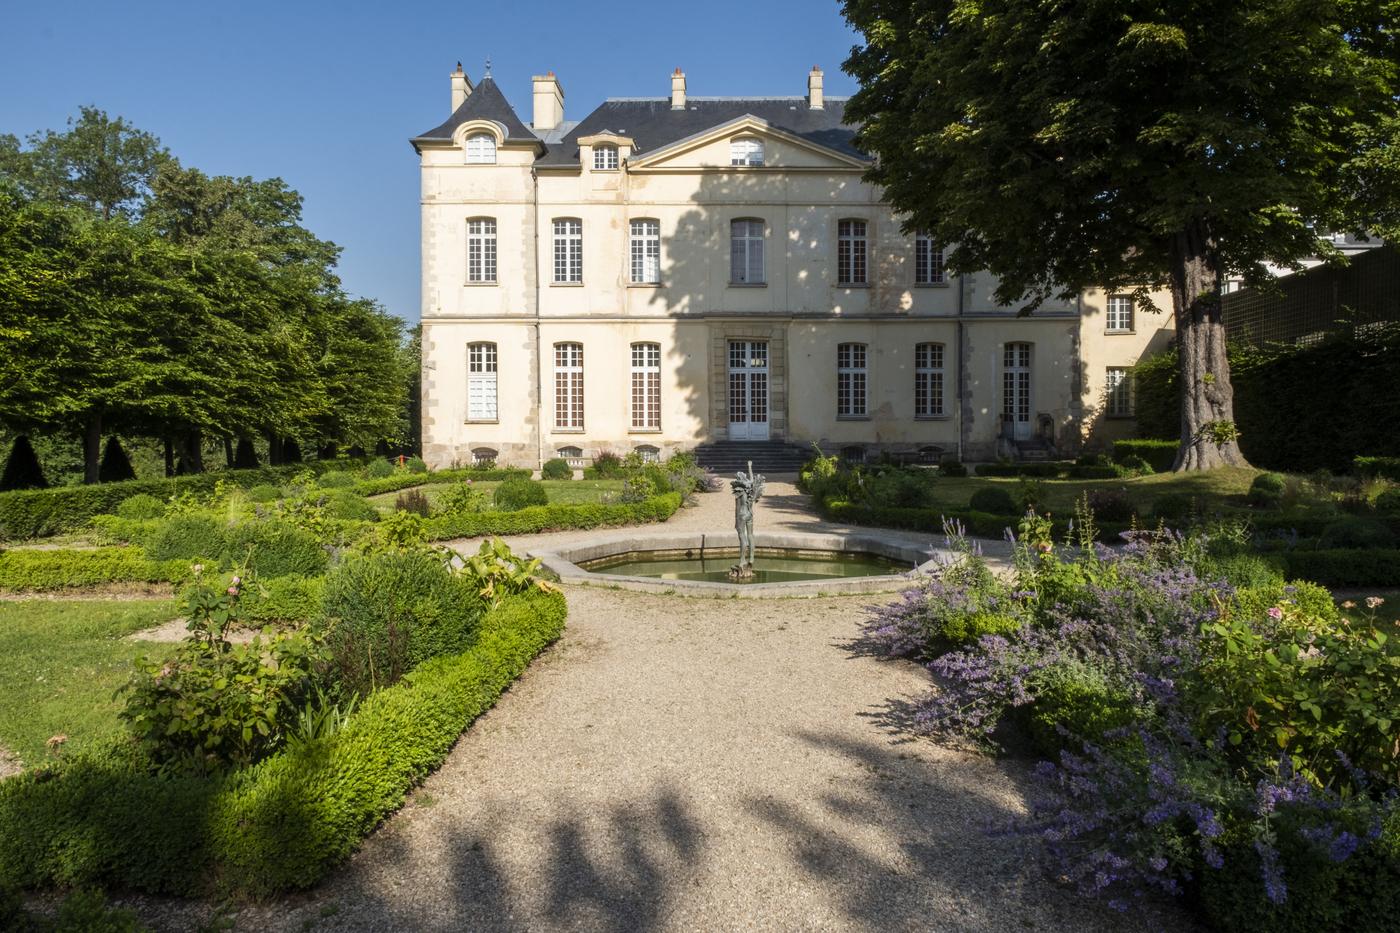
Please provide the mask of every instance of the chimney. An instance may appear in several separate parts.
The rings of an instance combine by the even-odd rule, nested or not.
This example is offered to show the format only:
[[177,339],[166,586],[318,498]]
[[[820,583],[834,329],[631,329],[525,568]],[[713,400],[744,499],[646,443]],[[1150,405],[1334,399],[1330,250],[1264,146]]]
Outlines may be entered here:
[[686,106],[686,84],[685,75],[678,66],[674,72],[671,79],[671,110],[684,110]]
[[472,92],[472,85],[463,71],[460,60],[450,76],[451,90],[451,108],[454,113]]
[[533,115],[532,128],[538,131],[550,131],[562,124],[564,117],[564,92],[558,79],[551,70],[544,75],[533,76]]
[[824,110],[823,73],[819,66],[814,65],[808,76],[808,98],[809,108],[813,110]]

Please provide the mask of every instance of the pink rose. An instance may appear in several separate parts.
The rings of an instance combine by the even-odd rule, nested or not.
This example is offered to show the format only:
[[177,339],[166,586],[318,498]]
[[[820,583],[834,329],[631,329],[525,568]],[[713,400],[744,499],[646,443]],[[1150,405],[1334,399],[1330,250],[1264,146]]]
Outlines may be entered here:
[[1280,621],[1283,617],[1283,612],[1281,608],[1277,607],[1270,607],[1267,611],[1268,616],[1275,621]]
[[238,596],[238,588],[235,586],[230,586],[226,591],[228,595],[233,596]]

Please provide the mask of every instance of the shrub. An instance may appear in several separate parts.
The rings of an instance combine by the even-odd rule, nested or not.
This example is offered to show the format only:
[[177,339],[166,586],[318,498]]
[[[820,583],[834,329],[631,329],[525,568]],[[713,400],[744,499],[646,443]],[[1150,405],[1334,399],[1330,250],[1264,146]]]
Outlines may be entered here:
[[1393,486],[1382,491],[1375,499],[1374,506],[1377,512],[1385,516],[1400,517],[1400,486]]
[[1035,702],[1028,707],[1027,723],[1036,750],[1047,757],[1056,759],[1061,750],[1079,751],[1083,742],[1104,742],[1106,734],[1132,725],[1138,717],[1131,696],[1127,691],[1110,684],[1109,678],[1101,669],[1076,661],[1051,664],[1034,675]]
[[155,523],[147,537],[140,541],[152,560],[161,561],[176,560],[189,560],[197,558],[217,558],[226,551],[226,525],[210,515],[201,513],[170,515]]
[[1320,537],[1319,546],[1324,549],[1357,548],[1389,548],[1395,544],[1395,536],[1384,523],[1372,518],[1353,516],[1340,519],[1326,526]]
[[138,494],[123,501],[117,506],[116,514],[121,518],[133,521],[145,521],[160,518],[165,510],[164,503],[155,497],[147,494]]
[[420,457],[415,456],[408,459],[405,465],[408,472],[412,474],[425,474],[429,472],[426,462]]
[[1295,550],[1284,554],[1289,579],[1309,580],[1327,586],[1343,588],[1372,587],[1391,587],[1400,579],[1400,549],[1335,549],[1331,550]]
[[939,464],[939,474],[948,477],[961,478],[968,476],[968,470],[966,466],[959,461],[946,461]]
[[1073,479],[1112,479],[1119,478],[1125,475],[1132,475],[1132,471],[1120,466],[1110,464],[1106,465],[1080,465],[1076,464],[1068,469],[1067,476]]
[[136,475],[128,457],[118,438],[114,435],[108,438],[99,466],[99,482],[105,483],[126,481],[136,479]]
[[480,513],[435,516],[426,523],[426,538],[435,541],[486,535],[517,535],[569,529],[587,529],[596,527],[665,521],[681,506],[681,497],[673,493],[654,497],[635,504],[555,504],[531,507],[512,512],[492,510]]
[[239,610],[244,621],[257,624],[300,623],[321,618],[325,577],[284,576],[271,579],[255,579],[245,587],[241,595]]
[[1251,484],[1248,495],[1248,502],[1257,507],[1273,507],[1280,503],[1284,495],[1287,485],[1285,478],[1277,473],[1266,472],[1256,476]]
[[363,521],[370,522],[377,521],[380,516],[378,510],[363,497],[349,489],[337,489],[325,497],[324,504],[326,515],[330,519],[346,521]]
[[623,465],[622,460],[615,452],[605,450],[600,452],[593,458],[592,469],[593,475],[601,479],[619,478],[623,472]]
[[1145,458],[1138,454],[1133,453],[1125,456],[1120,460],[1118,465],[1124,470],[1128,471],[1133,475],[1150,475],[1156,472],[1153,467]]
[[1389,479],[1396,482],[1400,482],[1400,456],[1356,456],[1353,462],[1353,469],[1363,476]]
[[248,644],[230,644],[226,631],[237,623],[240,580],[236,575],[225,593],[200,578],[186,595],[185,610],[191,633],[167,660],[138,660],[137,671],[124,689],[128,696],[120,716],[139,745],[161,772],[207,773],[254,762],[276,750],[286,739],[288,730],[314,683],[313,671],[320,658],[320,643],[304,629],[255,638]]
[[1042,481],[1023,476],[1017,481],[1015,498],[1021,512],[1034,509],[1043,511],[1047,492],[1046,486]]
[[1061,463],[1032,461],[1034,462],[1014,462],[992,463],[979,465],[976,469],[977,476],[998,477],[1018,477],[1057,478],[1067,467]]
[[928,484],[928,478],[923,472],[901,469],[894,469],[868,478],[866,489],[870,503],[878,507],[922,507],[928,504],[931,491]]
[[1261,587],[1283,583],[1286,561],[1281,557],[1242,553],[1208,556],[1196,563],[1197,576],[1207,580],[1222,580],[1235,587]]
[[835,456],[826,456],[814,445],[815,455],[804,463],[799,472],[798,485],[799,489],[820,501],[834,494],[845,494],[847,484],[845,480],[852,474],[841,469],[840,457]]
[[316,483],[322,488],[327,489],[347,488],[356,485],[357,481],[355,476],[349,472],[341,470],[332,470],[322,475]]
[[485,493],[473,486],[471,481],[452,484],[442,491],[437,500],[439,513],[447,515],[469,514],[482,511],[485,507]]
[[545,462],[541,470],[541,478],[548,480],[569,480],[573,478],[573,471],[566,460],[559,458],[554,458]]
[[1159,497],[1153,505],[1152,518],[1170,527],[1181,529],[1190,524],[1198,509],[1198,504],[1196,498],[1186,493],[1168,493]]
[[0,475],[0,491],[39,489],[48,489],[48,483],[43,473],[42,468],[28,436],[20,435],[14,440],[3,471]]
[[364,476],[371,479],[388,477],[394,474],[395,470],[394,466],[389,461],[382,459],[374,459],[367,464],[363,472]]
[[1127,492],[1121,489],[1092,489],[1085,493],[1085,504],[1093,513],[1096,519],[1108,522],[1129,522],[1134,518],[1135,510]]
[[277,501],[283,496],[280,487],[269,484],[261,484],[251,487],[248,491],[248,496],[251,501],[255,503],[271,503]]
[[328,555],[315,535],[284,520],[248,521],[229,530],[226,536],[227,545],[223,555],[224,566],[243,567],[260,577],[274,578],[284,576],[315,576],[325,572],[328,562]]
[[515,477],[502,482],[496,489],[494,495],[494,503],[497,508],[504,511],[515,511],[533,506],[543,506],[548,504],[548,495],[545,487],[536,480],[520,477]]
[[427,497],[423,491],[415,488],[401,493],[397,496],[395,504],[395,511],[412,513],[426,519],[431,511]]
[[102,547],[79,549],[24,549],[0,551],[0,589],[15,591],[54,591],[68,588],[118,583],[178,583],[188,578],[190,571],[190,562],[182,560],[159,562],[150,560],[140,547]]
[[995,515],[1016,515],[1020,510],[1016,501],[1008,490],[999,486],[993,486],[980,489],[974,492],[969,501],[969,508],[975,511],[989,513]]
[[1135,455],[1147,462],[1155,472],[1167,472],[1172,468],[1179,446],[1179,441],[1170,439],[1126,439],[1115,441],[1113,447],[1113,460],[1121,465],[1127,457]]
[[324,613],[331,622],[329,644],[340,682],[347,689],[362,695],[398,681],[405,673],[430,658],[466,650],[483,607],[481,596],[448,568],[440,555],[420,549],[351,556],[328,575],[325,587]]

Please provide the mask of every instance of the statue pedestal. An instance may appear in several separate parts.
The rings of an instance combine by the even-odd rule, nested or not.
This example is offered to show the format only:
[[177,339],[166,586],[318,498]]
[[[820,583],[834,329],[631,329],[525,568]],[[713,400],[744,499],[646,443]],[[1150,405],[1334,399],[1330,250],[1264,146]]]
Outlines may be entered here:
[[732,566],[728,572],[728,578],[732,581],[752,580],[755,576],[752,564],[748,563],[741,563]]

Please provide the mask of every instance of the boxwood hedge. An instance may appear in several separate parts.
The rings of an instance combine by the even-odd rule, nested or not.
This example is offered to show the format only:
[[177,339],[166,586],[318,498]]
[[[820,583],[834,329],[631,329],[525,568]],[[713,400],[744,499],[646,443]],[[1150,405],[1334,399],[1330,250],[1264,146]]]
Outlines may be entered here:
[[430,660],[399,684],[368,697],[339,732],[220,779],[154,777],[118,745],[105,753],[80,756],[0,782],[0,886],[26,887],[106,885],[157,893],[195,894],[214,889],[255,896],[311,886],[351,853],[365,835],[403,803],[407,791],[443,761],[461,732],[494,702],[535,656],[562,633],[566,614],[565,598],[557,592],[537,591],[503,601],[483,618],[477,643],[462,654]]
[[425,473],[400,472],[387,477],[364,479],[354,486],[355,491],[364,496],[372,496],[427,484],[453,483],[468,480],[476,482],[498,482],[514,477],[530,477],[531,471],[520,468],[504,468],[487,470],[467,469],[451,469]]
[[1113,460],[1120,463],[1130,456],[1139,456],[1149,464],[1156,473],[1171,471],[1179,446],[1179,441],[1172,439],[1126,439],[1115,441],[1113,447]]
[[189,562],[181,560],[151,561],[142,549],[134,547],[102,547],[86,549],[14,549],[0,552],[0,590],[21,591],[53,591],[67,588],[126,582],[165,583],[182,583],[189,579],[191,571]]
[[489,535],[514,535],[566,529],[587,529],[597,527],[666,521],[681,505],[680,493],[666,493],[635,504],[556,504],[530,507],[511,512],[493,511],[435,516],[426,521],[430,541]]

